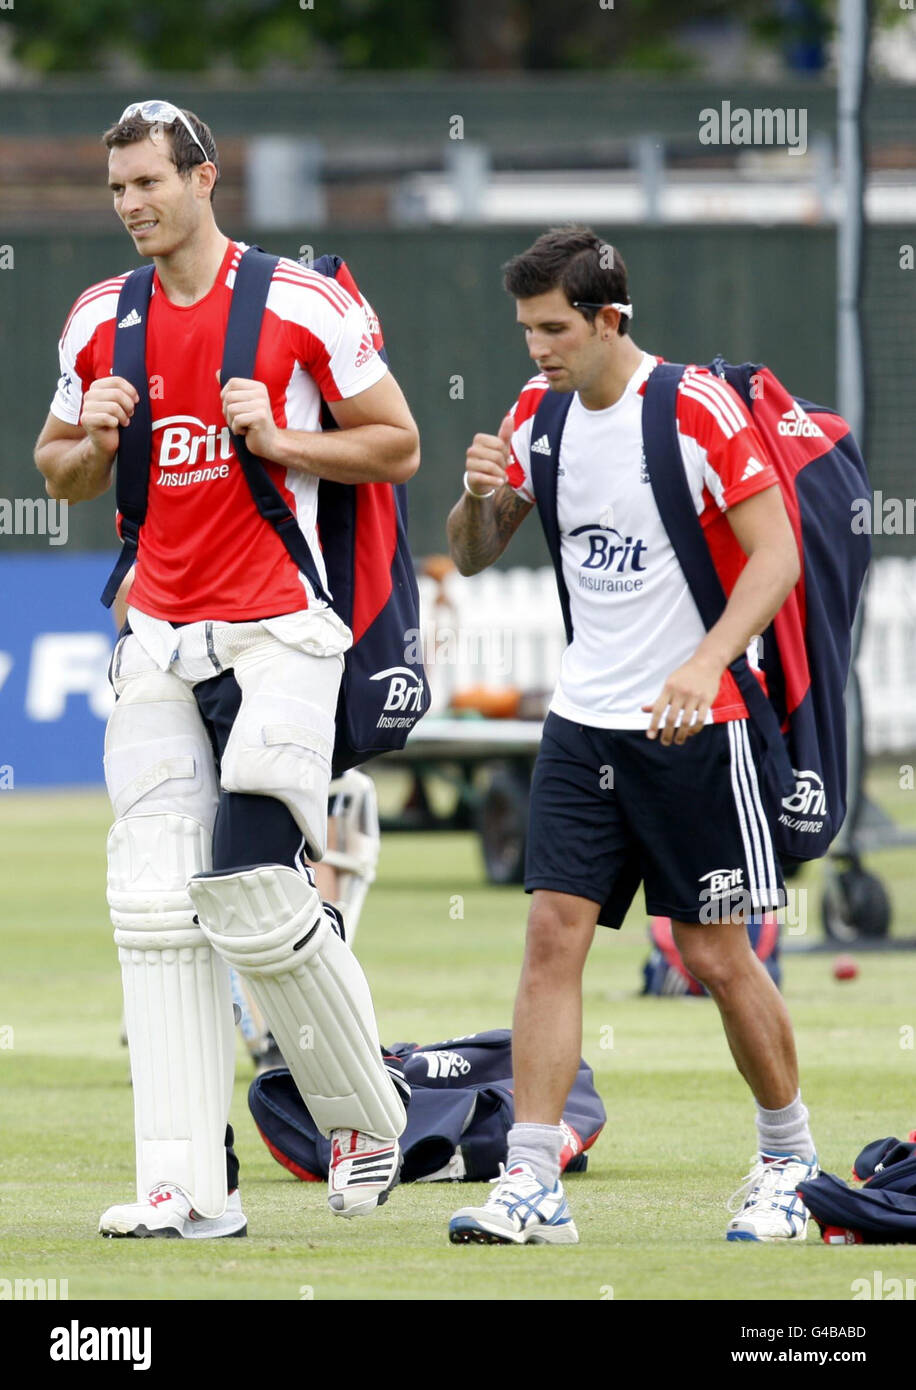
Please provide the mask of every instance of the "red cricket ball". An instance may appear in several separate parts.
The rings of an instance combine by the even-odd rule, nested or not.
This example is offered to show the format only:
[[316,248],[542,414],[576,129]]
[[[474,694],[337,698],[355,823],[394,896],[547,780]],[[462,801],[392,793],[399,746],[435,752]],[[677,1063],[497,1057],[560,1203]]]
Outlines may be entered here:
[[850,955],[840,955],[835,959],[833,967],[833,976],[838,980],[844,980],[855,979],[859,973],[859,966],[856,960]]

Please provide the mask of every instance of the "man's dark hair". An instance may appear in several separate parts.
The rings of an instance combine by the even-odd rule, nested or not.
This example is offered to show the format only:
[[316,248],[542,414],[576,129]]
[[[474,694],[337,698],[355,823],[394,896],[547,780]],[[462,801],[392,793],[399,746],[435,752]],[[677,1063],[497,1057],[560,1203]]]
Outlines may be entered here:
[[[114,125],[105,132],[102,138],[107,149],[126,146],[149,138],[151,130],[163,130],[169,137],[172,160],[179,174],[188,177],[191,169],[205,161],[204,155],[179,119],[168,125],[160,120],[146,121],[138,113]],[[207,125],[191,111],[182,109],[182,113],[188,121],[207,153],[207,158],[216,166],[218,183],[220,169],[218,153],[212,133]]]
[[[579,300],[591,304],[630,303],[626,267],[615,247],[601,238],[589,227],[570,225],[545,231],[527,250],[510,260],[503,268],[505,289],[517,299],[530,298],[560,288],[571,305]],[[626,336],[630,320],[621,313],[618,330],[619,336]],[[592,308],[579,310],[590,324],[594,322],[598,310]]]

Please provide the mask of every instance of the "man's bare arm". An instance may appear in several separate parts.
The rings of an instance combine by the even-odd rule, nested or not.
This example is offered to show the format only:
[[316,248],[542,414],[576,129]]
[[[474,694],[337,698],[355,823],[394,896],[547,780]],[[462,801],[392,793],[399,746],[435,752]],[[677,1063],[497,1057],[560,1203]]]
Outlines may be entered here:
[[347,484],[381,481],[400,484],[412,477],[420,463],[419,433],[409,409],[395,378],[389,373],[355,396],[329,404],[339,430],[309,431],[276,427],[266,385],[256,380],[233,378],[220,390],[224,415],[232,432],[244,434],[252,453],[293,470]]
[[504,484],[490,498],[476,499],[465,493],[452,510],[446,522],[450,553],[460,573],[466,576],[476,574],[491,564],[502,554],[511,538],[533,505],[520,498],[508,484]]
[[507,483],[513,420],[511,414],[503,419],[497,436],[477,433],[466,453],[466,491],[449,515],[447,526],[450,553],[460,573],[467,576],[477,573],[491,564],[502,554],[512,536],[534,504],[522,500]]
[[801,576],[797,545],[779,486],[775,484],[728,509],[726,517],[748,560],[737,580],[722,615],[700,645],[699,652],[707,652],[724,668],[746,649],[752,637],[765,630]]
[[48,496],[55,499],[65,499],[71,504],[98,496],[109,486],[111,479],[111,461],[100,455],[82,427],[69,425],[50,414],[35,445],[34,462],[44,478]]
[[37,467],[46,480],[46,491],[51,498],[67,500],[71,504],[94,498],[104,492],[110,484],[119,442],[119,427],[128,425],[138,399],[136,389],[124,378],[115,377],[95,380],[84,395],[80,424],[72,425],[49,414],[35,447],[34,458]]
[[716,697],[724,669],[747,647],[752,637],[764,631],[798,580],[800,567],[795,538],[778,485],[774,485],[729,508],[726,515],[737,540],[748,557],[718,622],[707,632],[691,659],[671,674],[654,705],[642,707],[653,714],[646,736],[653,739],[661,728],[661,742],[680,744],[703,728],[709,710]]

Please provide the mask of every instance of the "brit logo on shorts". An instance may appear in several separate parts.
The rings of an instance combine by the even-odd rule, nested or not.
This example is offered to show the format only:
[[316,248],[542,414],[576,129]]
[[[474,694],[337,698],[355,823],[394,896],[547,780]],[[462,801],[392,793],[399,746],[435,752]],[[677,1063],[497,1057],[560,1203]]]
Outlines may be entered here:
[[710,871],[702,876],[699,880],[704,896],[708,900],[722,898],[742,889],[744,872],[740,866],[732,869],[718,869]]

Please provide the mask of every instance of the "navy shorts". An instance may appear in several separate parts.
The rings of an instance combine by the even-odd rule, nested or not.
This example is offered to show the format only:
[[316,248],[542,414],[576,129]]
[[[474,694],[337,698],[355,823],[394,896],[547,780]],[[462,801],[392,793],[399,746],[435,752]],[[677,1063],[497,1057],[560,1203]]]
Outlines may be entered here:
[[[266,795],[233,793],[221,789],[213,832],[212,848],[213,870],[218,871],[262,863],[278,863],[293,866],[299,851],[303,846],[303,837],[291,813],[281,801]],[[241,691],[232,671],[227,670],[194,686],[193,693],[210,740],[218,769],[241,702]]]
[[746,719],[710,725],[678,747],[647,738],[644,730],[610,730],[577,724],[551,712],[547,718],[532,780],[525,874],[525,890],[545,889],[582,897],[600,904],[599,924],[619,928],[642,881],[647,912],[690,923],[706,923],[776,907],[784,901],[783,882],[761,798],[756,732]]

